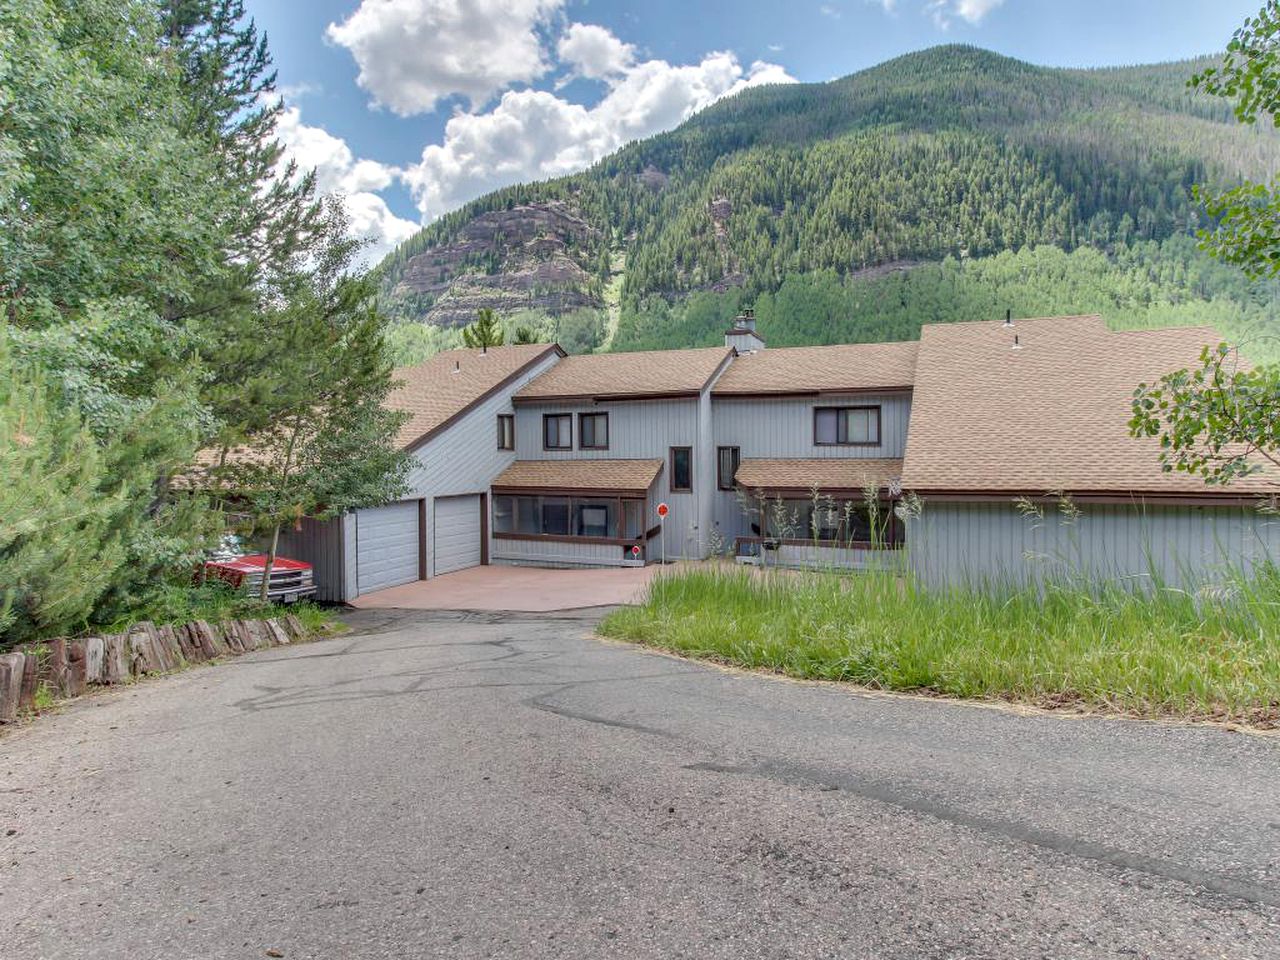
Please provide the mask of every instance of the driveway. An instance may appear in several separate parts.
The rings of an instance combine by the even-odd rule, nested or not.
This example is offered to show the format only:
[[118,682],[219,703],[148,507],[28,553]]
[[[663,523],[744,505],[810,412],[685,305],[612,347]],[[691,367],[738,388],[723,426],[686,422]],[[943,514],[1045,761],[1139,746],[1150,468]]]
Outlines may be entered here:
[[357,608],[436,610],[547,612],[611,606],[636,602],[642,597],[651,579],[662,568],[656,565],[621,568],[549,569],[488,564],[367,594],[352,601],[351,605]]
[[1262,958],[1280,955],[1280,742],[1213,729],[1023,714],[739,674],[589,638],[591,618],[358,611],[352,636],[265,652],[88,699],[0,739],[0,956],[30,958],[404,958],[408,957],[711,958]]

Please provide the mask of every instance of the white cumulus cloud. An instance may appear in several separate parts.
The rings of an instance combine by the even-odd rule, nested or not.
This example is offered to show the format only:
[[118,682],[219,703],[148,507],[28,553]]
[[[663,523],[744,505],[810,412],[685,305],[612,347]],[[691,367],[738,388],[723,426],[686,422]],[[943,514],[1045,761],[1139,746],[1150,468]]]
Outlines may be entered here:
[[972,25],[977,25],[992,11],[1003,4],[1005,0],[931,0],[926,8],[938,26],[943,29],[948,28],[954,19],[959,18]]
[[318,127],[304,124],[298,107],[288,107],[281,116],[275,133],[284,150],[284,161],[294,160],[301,174],[314,169],[316,176],[316,189],[320,194],[340,196],[349,218],[351,234],[368,242],[360,258],[366,263],[375,263],[420,228],[417,223],[396,216],[376,192],[392,185],[398,172],[395,168],[372,160],[356,158],[345,141]]
[[726,96],[757,84],[795,82],[782,66],[758,61],[745,69],[731,52],[714,52],[693,65],[673,65],[661,60],[648,60],[625,68],[612,82],[607,94],[594,106],[577,105],[545,90],[508,91],[489,112],[458,113],[447,122],[443,142],[426,146],[419,163],[402,172],[426,221],[432,219],[491,190],[525,180],[546,178],[578,171],[626,143],[674,127],[697,111]]
[[374,102],[404,116],[430,112],[442,100],[456,94],[467,98],[474,110],[514,83],[529,83],[550,70],[539,32],[562,6],[565,0],[364,0],[344,22],[329,24],[327,39],[349,50],[359,67],[358,84],[371,94]]
[[558,41],[557,51],[560,61],[578,75],[594,79],[610,78],[624,73],[635,61],[635,47],[619,39],[606,28],[597,25],[576,23],[571,24]]

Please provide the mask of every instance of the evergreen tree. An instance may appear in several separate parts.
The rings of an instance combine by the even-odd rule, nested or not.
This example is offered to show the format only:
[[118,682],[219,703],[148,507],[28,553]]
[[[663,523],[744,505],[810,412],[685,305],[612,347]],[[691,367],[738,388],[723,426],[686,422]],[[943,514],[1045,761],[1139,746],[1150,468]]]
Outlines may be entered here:
[[373,305],[373,289],[366,279],[354,278],[341,271],[319,271],[302,275],[286,301],[264,314],[256,355],[247,366],[255,371],[245,386],[270,396],[270,416],[240,423],[235,448],[225,447],[206,473],[209,486],[251,519],[252,532],[266,534],[268,547],[261,597],[265,600],[281,527],[304,517],[331,518],[354,508],[391,501],[402,494],[410,457],[397,447],[397,431],[406,418],[383,405],[393,385],[392,368],[384,342],[385,321]]
[[[203,494],[171,487],[171,478],[187,474],[198,446],[223,448],[273,435],[295,423],[299,390],[329,380],[345,386],[319,439],[295,424],[310,490],[323,489],[333,510],[394,491],[402,461],[386,440],[389,415],[373,402],[390,385],[381,317],[368,306],[368,287],[350,272],[353,252],[341,207],[314,199],[314,177],[280,165],[281,149],[272,136],[281,106],[269,99],[274,81],[266,46],[237,0],[21,0],[0,0],[0,96],[5,118],[0,131],[0,304],[5,361],[16,371],[13,382],[35,391],[0,390],[0,419],[17,449],[0,451],[0,486],[30,498],[0,496],[0,576],[10,592],[4,620],[22,636],[125,617],[164,579],[188,580],[194,563],[220,526],[220,514]],[[364,460],[364,479],[338,476],[343,460]],[[359,457],[339,455],[353,437],[370,448]],[[59,577],[73,572],[85,582],[76,593]],[[39,436],[22,427],[46,423]],[[91,558],[92,572],[73,558]]]
[[477,313],[475,322],[463,330],[463,338],[466,346],[472,348],[485,348],[502,345],[504,341],[504,333],[496,318],[494,312],[488,308],[481,308]]
[[157,467],[172,471],[184,467],[194,436],[181,401],[156,400],[130,417],[122,430],[103,442],[94,436],[76,407],[67,403],[63,391],[51,387],[37,366],[15,358],[6,332],[0,329],[0,647],[45,635],[77,631],[101,609],[110,612],[128,609],[130,590],[157,573],[157,569],[187,558],[192,534],[200,534],[205,513],[195,501],[179,501],[158,515],[155,506]]

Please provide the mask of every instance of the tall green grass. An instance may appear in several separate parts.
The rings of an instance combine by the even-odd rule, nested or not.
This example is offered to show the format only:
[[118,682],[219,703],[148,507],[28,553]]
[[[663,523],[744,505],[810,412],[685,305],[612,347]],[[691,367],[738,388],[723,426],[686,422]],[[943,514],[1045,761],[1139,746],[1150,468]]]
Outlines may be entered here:
[[658,576],[642,605],[613,612],[599,628],[605,636],[649,644],[676,652],[804,678],[849,681],[877,689],[926,692],[955,697],[1019,701],[1050,706],[1077,705],[1162,717],[1217,718],[1267,727],[1280,726],[1280,570],[1269,568],[1198,595],[1167,588],[1143,594],[1110,587],[1047,586],[998,593],[963,590],[925,591],[910,579],[879,573],[844,575],[781,571],[763,573],[719,564]]

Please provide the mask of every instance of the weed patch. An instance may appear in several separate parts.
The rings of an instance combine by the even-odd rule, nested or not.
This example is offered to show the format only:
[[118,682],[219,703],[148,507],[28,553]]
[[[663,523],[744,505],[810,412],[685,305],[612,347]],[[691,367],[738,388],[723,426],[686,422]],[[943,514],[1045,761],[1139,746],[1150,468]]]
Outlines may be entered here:
[[870,688],[1121,712],[1150,717],[1219,719],[1267,728],[1280,727],[1280,572],[1268,569],[1252,579],[1198,595],[1175,589],[1133,594],[1118,588],[1048,587],[992,594],[967,590],[927,591],[910,580],[886,574],[772,573],[709,566],[656,578],[643,604],[613,612],[600,627],[602,635],[795,677],[853,682]]

